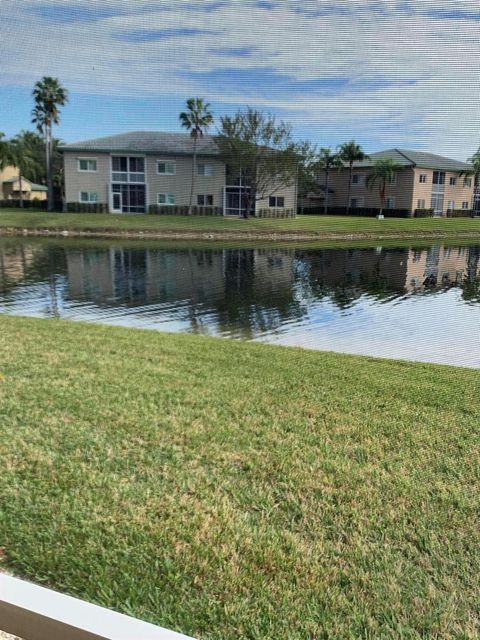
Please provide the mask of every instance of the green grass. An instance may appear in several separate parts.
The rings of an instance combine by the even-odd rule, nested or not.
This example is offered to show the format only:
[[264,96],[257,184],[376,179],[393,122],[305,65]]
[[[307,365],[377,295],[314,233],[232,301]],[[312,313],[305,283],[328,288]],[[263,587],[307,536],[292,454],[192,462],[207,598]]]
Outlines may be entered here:
[[387,219],[380,221],[375,218],[367,218],[336,216],[300,216],[295,219],[256,219],[242,220],[217,217],[87,214],[68,214],[27,211],[22,212],[17,209],[1,209],[0,214],[0,229],[54,230],[81,231],[95,233],[107,233],[183,234],[197,235],[208,234],[216,234],[257,237],[276,235],[307,237],[312,239],[332,236],[346,238],[350,236],[361,237],[401,238],[430,237],[480,237],[480,219]]
[[55,321],[0,317],[1,405],[0,547],[3,567],[36,581],[98,603],[201,638],[221,640],[258,639],[479,638],[480,519],[478,510],[480,405],[477,371],[331,354],[205,338]]

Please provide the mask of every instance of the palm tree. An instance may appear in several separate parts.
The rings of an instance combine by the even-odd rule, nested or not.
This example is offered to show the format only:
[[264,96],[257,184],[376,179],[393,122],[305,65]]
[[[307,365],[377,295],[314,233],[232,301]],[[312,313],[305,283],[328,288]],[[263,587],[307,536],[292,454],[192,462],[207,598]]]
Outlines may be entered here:
[[371,189],[378,183],[379,194],[381,202],[381,207],[379,215],[382,215],[383,210],[386,206],[386,195],[385,197],[387,183],[392,182],[397,171],[401,169],[401,166],[397,164],[390,158],[384,158],[375,162],[373,169],[367,177],[366,183],[368,188]]
[[474,179],[474,200],[472,204],[473,208],[475,212],[479,202],[477,202],[479,199],[480,175],[480,146],[475,153],[469,158],[468,157],[468,162],[472,165],[470,169],[466,169],[460,172],[460,176],[472,176]]
[[192,215],[192,205],[197,162],[197,140],[206,134],[210,125],[213,124],[213,114],[210,110],[210,103],[204,103],[203,98],[189,98],[186,102],[187,110],[179,115],[181,126],[189,131],[190,135],[193,140],[193,158],[191,184],[189,203],[188,215]]
[[317,161],[315,165],[317,170],[324,171],[325,175],[325,187],[324,210],[325,216],[328,212],[329,196],[329,186],[330,172],[332,168],[338,168],[344,165],[339,155],[332,152],[331,148],[320,148]]
[[356,162],[361,162],[370,158],[363,150],[360,145],[353,140],[338,146],[338,154],[343,163],[349,166],[348,198],[347,205],[347,216],[350,211],[350,199],[352,179],[353,169],[353,164]]
[[23,178],[27,172],[29,174],[36,171],[37,163],[31,146],[29,141],[29,137],[22,133],[15,137],[12,142],[12,164],[18,169],[19,191],[19,196],[20,206],[22,209],[24,205],[23,198]]
[[41,80],[36,83],[32,94],[35,101],[35,106],[32,112],[32,122],[37,125],[37,130],[42,134],[45,144],[46,169],[48,193],[48,210],[52,211],[54,207],[54,198],[52,169],[53,143],[52,128],[54,124],[58,125],[60,121],[60,114],[59,107],[64,105],[68,100],[68,92],[61,84],[58,79],[47,76],[44,76]]

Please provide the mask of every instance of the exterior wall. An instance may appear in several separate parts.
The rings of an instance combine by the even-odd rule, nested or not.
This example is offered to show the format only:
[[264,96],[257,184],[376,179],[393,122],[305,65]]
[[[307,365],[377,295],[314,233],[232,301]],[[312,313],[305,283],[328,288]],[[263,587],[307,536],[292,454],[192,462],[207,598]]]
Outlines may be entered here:
[[[405,209],[412,210],[413,170],[408,167],[397,172],[395,183],[386,187],[386,197],[394,197],[394,209]],[[358,170],[354,169],[353,173],[358,174],[362,176],[362,184],[357,185],[352,184],[350,197],[363,199],[363,204],[358,205],[361,207],[372,208],[381,208],[381,202],[377,184],[371,190],[366,187],[366,179],[372,168],[359,168]],[[349,172],[349,168],[333,169],[330,175],[330,187],[334,192],[329,198],[331,206],[346,206],[348,193]],[[324,174],[319,174],[319,180],[320,184],[324,185],[325,181]]]
[[[469,201],[469,209],[473,204],[474,181],[473,176],[471,179],[471,187],[464,186],[464,177],[460,176],[459,172],[446,172],[445,174],[444,206],[443,207],[444,214],[447,210],[449,201],[455,201],[455,209],[462,209],[462,201]],[[423,169],[415,167],[414,172],[415,172],[413,197],[413,209],[417,208],[419,199],[425,200],[425,208],[431,208],[431,201],[433,177],[434,169]],[[457,177],[456,186],[450,186],[450,177]],[[420,175],[427,175],[426,183],[420,183]]]
[[407,270],[405,282],[405,290],[409,292],[416,291],[422,291],[429,288],[439,286],[448,286],[452,284],[461,282],[468,276],[468,264],[470,248],[465,246],[455,248],[444,246],[442,247],[435,247],[427,251],[410,249],[407,261]]
[[[193,158],[184,156],[168,155],[146,155],[145,160],[146,200],[147,206],[157,204],[157,194],[162,193],[174,195],[176,206],[189,206]],[[111,180],[111,162],[109,153],[85,153],[64,151],[64,158],[66,201],[78,203],[81,190],[97,192],[97,203],[110,204],[109,187]],[[213,195],[213,206],[223,208],[223,193],[226,182],[226,167],[224,162],[218,158],[198,156],[197,164],[212,164],[213,176],[195,175],[193,205],[197,205],[197,195]],[[284,197],[284,209],[296,209],[296,184],[275,190],[272,186],[272,195]],[[160,160],[175,162],[176,168],[174,175],[158,175],[156,162]],[[97,159],[97,172],[79,172],[77,161],[81,159]],[[269,208],[269,197],[257,201],[257,208]],[[125,153],[116,155],[130,155]]]
[[[18,177],[18,169],[13,166],[6,166],[0,173],[0,199],[10,199],[19,200],[19,181],[12,183],[10,182],[6,183],[3,181]],[[30,200],[34,199],[43,200],[47,200],[47,192],[32,189],[30,181],[23,177],[22,180],[23,199]]]
[[[157,204],[157,193],[167,193],[175,196],[175,206],[188,206],[190,195],[193,159],[192,157],[178,156],[160,156],[147,156],[146,162],[147,198],[148,205]],[[213,207],[223,207],[223,188],[225,184],[226,174],[225,163],[216,158],[198,156],[197,164],[208,164],[213,166],[213,176],[207,176],[195,175],[193,205],[197,205],[197,195],[213,195]],[[157,175],[157,160],[164,160],[176,163],[176,175]]]
[[270,208],[269,203],[269,199],[270,195],[284,198],[284,205],[283,209],[296,209],[296,183],[289,186],[283,186],[276,189],[273,183],[271,194],[257,201],[256,206],[257,209],[266,209]]
[[[88,191],[97,192],[98,203],[108,203],[109,199],[108,194],[109,184],[111,180],[111,171],[110,154],[106,153],[102,153],[64,152],[65,192],[66,202],[79,202],[79,193],[82,191]],[[97,159],[97,172],[82,172],[78,171],[78,158],[93,159]]]

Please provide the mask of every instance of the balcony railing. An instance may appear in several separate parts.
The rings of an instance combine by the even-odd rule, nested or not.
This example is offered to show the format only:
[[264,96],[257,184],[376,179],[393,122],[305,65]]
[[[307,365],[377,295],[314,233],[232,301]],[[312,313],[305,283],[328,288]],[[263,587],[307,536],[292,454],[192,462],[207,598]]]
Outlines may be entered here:
[[186,636],[86,602],[0,573],[0,630],[26,640],[194,640]]

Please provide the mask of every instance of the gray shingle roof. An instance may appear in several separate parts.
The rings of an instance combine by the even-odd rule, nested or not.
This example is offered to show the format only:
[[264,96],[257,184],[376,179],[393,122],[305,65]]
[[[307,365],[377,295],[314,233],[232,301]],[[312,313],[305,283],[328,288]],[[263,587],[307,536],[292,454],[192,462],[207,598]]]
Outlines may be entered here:
[[[65,145],[59,148],[63,151],[98,152],[114,152],[177,155],[191,155],[193,151],[193,141],[189,133],[177,133],[153,131],[136,131],[98,138]],[[219,150],[212,136],[206,136],[198,139],[197,149],[198,155],[219,155]]]
[[[40,191],[46,191],[48,190],[46,186],[45,185],[41,185],[34,183],[27,179],[28,178],[23,177],[22,179],[24,182],[29,184],[33,190]],[[12,184],[19,181],[18,175],[13,177],[2,181],[4,183]]]
[[408,150],[395,148],[369,154],[371,159],[354,164],[355,167],[371,167],[377,160],[389,158],[399,165],[407,167],[414,167],[434,169],[446,171],[458,171],[467,170],[471,168],[469,164],[453,159],[426,152]]

